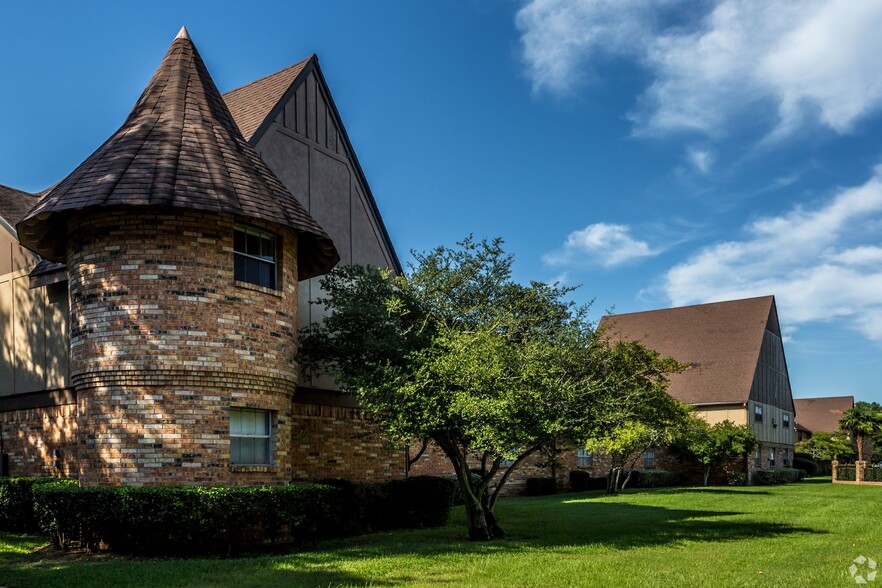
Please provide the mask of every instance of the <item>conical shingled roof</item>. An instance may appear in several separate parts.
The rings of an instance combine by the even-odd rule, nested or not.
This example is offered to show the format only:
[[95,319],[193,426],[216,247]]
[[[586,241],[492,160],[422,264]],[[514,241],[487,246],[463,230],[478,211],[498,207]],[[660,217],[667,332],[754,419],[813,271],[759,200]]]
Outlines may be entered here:
[[298,271],[300,280],[324,273],[337,263],[339,256],[330,238],[262,161],[240,132],[186,30],[182,29],[124,124],[103,145],[44,197],[17,225],[20,242],[45,258],[55,261],[65,261],[67,218],[87,208],[125,206],[169,207],[224,212],[281,224],[294,229],[299,235]]

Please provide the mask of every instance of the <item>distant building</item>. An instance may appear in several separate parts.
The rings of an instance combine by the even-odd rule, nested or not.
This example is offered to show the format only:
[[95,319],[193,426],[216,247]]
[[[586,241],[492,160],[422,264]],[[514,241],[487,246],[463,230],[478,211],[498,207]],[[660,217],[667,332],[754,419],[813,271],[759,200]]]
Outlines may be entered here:
[[[691,367],[681,373],[671,375],[668,391],[671,396],[694,407],[698,415],[712,424],[727,420],[739,425],[748,425],[760,439],[761,445],[742,465],[745,472],[760,468],[787,466],[792,464],[795,439],[795,410],[774,296],[762,297],[602,317],[600,327],[609,331],[611,337],[638,341],[666,356],[670,356]],[[649,457],[654,464],[664,463],[667,468],[677,467],[670,459],[663,460],[658,450]]]
[[810,438],[813,433],[820,432],[836,433],[841,431],[839,424],[844,412],[854,407],[854,396],[839,396],[837,397],[822,397],[816,398],[794,399],[797,428],[799,435],[799,440]]

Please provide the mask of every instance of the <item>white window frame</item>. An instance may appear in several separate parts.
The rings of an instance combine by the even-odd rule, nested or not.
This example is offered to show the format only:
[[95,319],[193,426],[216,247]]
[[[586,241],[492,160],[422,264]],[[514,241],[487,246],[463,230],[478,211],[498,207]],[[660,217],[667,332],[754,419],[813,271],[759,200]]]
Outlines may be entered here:
[[776,467],[776,461],[775,448],[769,448],[768,459],[769,467],[772,468]]
[[[244,279],[244,276],[235,277],[237,281],[255,285],[273,290],[280,290],[279,251],[280,237],[274,233],[250,226],[236,224],[234,228],[233,250],[234,254],[234,276],[236,271],[235,267],[237,258],[251,259],[261,263],[268,264],[271,270],[271,278],[272,284],[267,286],[258,282],[254,282]],[[235,244],[237,232],[245,233],[247,246],[247,236],[250,235],[270,241],[272,250],[272,257],[250,254],[243,251],[238,251]]]
[[[273,412],[268,410],[252,409],[248,408],[230,407],[228,413],[230,424],[230,463],[232,467],[245,466],[273,466]],[[261,439],[265,440],[266,446],[266,454],[267,458],[265,462],[240,462],[234,461],[234,439]],[[256,434],[234,434],[234,419],[236,414],[240,415],[243,413],[258,413],[262,415],[265,420],[266,428],[266,433]]]
[[758,404],[754,406],[754,422],[763,422],[763,408],[762,406]]
[[579,448],[577,451],[577,465],[580,467],[593,467],[593,453],[583,448]]

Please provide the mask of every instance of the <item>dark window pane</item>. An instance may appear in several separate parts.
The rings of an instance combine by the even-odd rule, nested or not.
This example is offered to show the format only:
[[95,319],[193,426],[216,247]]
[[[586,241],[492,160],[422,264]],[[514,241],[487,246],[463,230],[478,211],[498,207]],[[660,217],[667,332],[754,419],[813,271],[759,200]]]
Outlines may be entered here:
[[246,239],[246,253],[252,255],[259,256],[260,252],[260,238],[256,235],[248,233]]
[[234,255],[234,279],[240,281],[246,281],[246,258],[239,255]]
[[234,230],[234,251],[245,253],[245,232],[238,230]]
[[272,268],[270,264],[266,263],[259,263],[260,268],[259,285],[269,288],[273,287],[271,280]]
[[259,284],[259,262],[254,259],[246,259],[246,281],[253,284]]

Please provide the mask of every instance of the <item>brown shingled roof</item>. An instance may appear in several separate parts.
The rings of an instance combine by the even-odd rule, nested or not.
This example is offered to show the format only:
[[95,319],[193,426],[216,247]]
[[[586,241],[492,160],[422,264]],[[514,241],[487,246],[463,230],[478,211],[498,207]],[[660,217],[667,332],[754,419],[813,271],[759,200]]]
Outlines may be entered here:
[[[681,373],[671,375],[668,392],[676,399],[691,404],[748,403],[765,330],[774,305],[774,296],[764,297],[602,317],[600,326],[609,330],[609,337],[638,341],[666,356],[670,356],[692,367]],[[778,325],[769,325],[777,333]]]
[[52,261],[64,261],[66,242],[66,218],[86,208],[117,206],[156,206],[225,212],[268,221],[291,227],[300,235],[298,268],[301,279],[325,273],[340,259],[330,238],[269,169],[241,134],[186,30],[182,29],[132,111],[120,129],[72,173],[50,191],[18,225],[19,238],[24,245]]
[[278,104],[284,95],[314,56],[308,58],[274,73],[227,92],[223,94],[223,98],[244,137],[250,141],[254,134],[266,119],[268,115]]
[[854,407],[854,396],[841,396],[839,397],[831,397],[794,399],[795,413],[796,411],[795,422],[812,432],[836,432],[840,430],[839,421],[842,417],[843,412]]
[[13,226],[30,211],[36,203],[37,199],[36,195],[13,188],[8,186],[0,185],[0,216],[9,224]]

